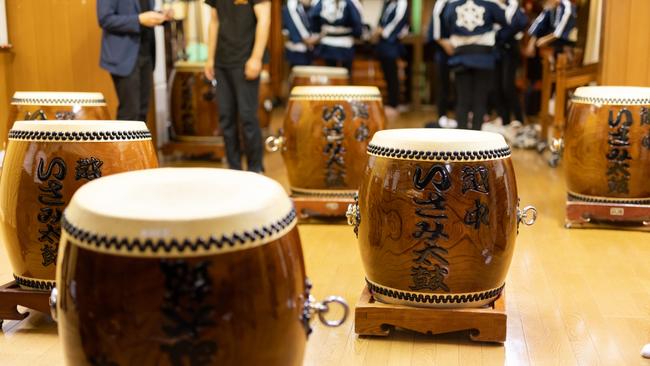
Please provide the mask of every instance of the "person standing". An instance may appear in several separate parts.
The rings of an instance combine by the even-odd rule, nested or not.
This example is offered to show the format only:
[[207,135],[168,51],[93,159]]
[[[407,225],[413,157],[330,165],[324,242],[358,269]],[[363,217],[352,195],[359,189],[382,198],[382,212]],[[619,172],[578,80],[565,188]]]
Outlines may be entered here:
[[260,173],[264,172],[262,135],[257,115],[259,87],[259,79],[266,53],[266,47],[269,36],[271,17],[271,0],[205,0],[206,4],[212,7],[208,41],[208,59],[205,66],[205,74],[208,79],[217,81],[217,100],[219,105],[220,123],[223,132],[228,165],[232,169],[242,170],[242,150],[240,146],[238,118],[241,122],[242,135],[248,170]]
[[531,37],[527,46],[526,53],[529,57],[535,56],[536,47],[541,47],[549,45],[554,48],[554,53],[557,54],[563,51],[567,48],[572,49],[575,44],[575,36],[573,32],[576,26],[577,18],[575,6],[568,0],[547,0],[545,7],[529,28],[528,32]]
[[399,94],[400,88],[398,74],[398,69],[397,60],[404,54],[404,48],[400,41],[409,32],[408,15],[408,0],[385,0],[382,10],[378,26],[374,31],[373,38],[377,43],[376,48],[376,52],[382,68],[387,87],[388,95],[388,102],[385,109],[388,117],[396,116],[398,114],[397,109],[399,102]]
[[157,26],[170,19],[170,14],[153,11],[153,0],[98,0],[96,6],[97,15],[99,24],[103,31],[100,61],[100,66],[111,74],[119,102],[117,113],[117,120],[129,120],[146,121],[153,81],[153,71],[155,63],[155,37],[153,27]]
[[312,63],[313,55],[312,49],[316,38],[311,33],[308,13],[311,5],[311,0],[288,0],[282,11],[283,30],[287,33],[288,39],[285,44],[285,55],[291,69],[294,66],[309,65]]
[[[448,116],[451,103],[451,71],[449,65],[449,56],[436,40],[449,38],[447,34],[443,34],[442,19],[442,15],[447,4],[447,0],[437,0],[433,9],[428,31],[429,39],[434,45],[434,57],[436,82],[435,83],[436,100],[438,115],[437,125],[443,128],[455,128],[458,126],[457,121]],[[431,122],[425,126],[430,127],[435,126],[435,122]]]
[[341,66],[346,68],[352,76],[352,64],[354,57],[354,39],[362,36],[363,30],[362,15],[362,7],[359,0],[317,0],[310,12],[310,18],[312,26],[312,31],[320,34],[320,43],[316,49],[316,55],[324,60],[327,66]]
[[488,94],[492,86],[492,76],[495,66],[495,57],[494,50],[496,35],[495,24],[509,25],[518,7],[517,0],[508,0],[506,5],[494,0],[458,0],[448,2],[443,15],[444,28],[448,31],[449,38],[436,40],[450,56],[449,65],[454,69],[457,95],[456,117],[460,128],[468,129],[468,117],[470,110],[473,114],[472,123],[472,128],[480,131],[487,110]]

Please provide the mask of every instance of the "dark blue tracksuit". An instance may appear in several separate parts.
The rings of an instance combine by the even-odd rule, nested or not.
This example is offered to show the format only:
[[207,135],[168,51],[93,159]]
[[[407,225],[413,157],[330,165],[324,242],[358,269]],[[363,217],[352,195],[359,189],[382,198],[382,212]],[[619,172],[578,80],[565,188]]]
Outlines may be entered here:
[[397,60],[404,52],[404,48],[399,39],[408,34],[409,29],[408,20],[408,0],[385,0],[378,26],[383,29],[379,40],[376,49],[377,56],[381,64],[383,73],[387,84],[388,96],[388,105],[392,107],[397,107],[399,100],[399,85]]
[[442,17],[447,1],[445,0],[438,0],[433,9],[427,34],[428,41],[434,43],[434,61],[436,65],[436,81],[435,85],[436,91],[436,99],[438,114],[439,117],[446,116],[451,106],[451,73],[448,63],[449,57],[442,47],[436,41],[440,39],[446,39],[450,36],[445,33],[446,29],[442,27]]
[[560,53],[564,45],[573,45],[574,43],[570,36],[572,31],[576,25],[577,18],[575,6],[568,0],[562,0],[558,6],[554,8],[546,9],[537,17],[528,30],[529,35],[539,38],[543,37],[549,34],[553,33],[557,39],[553,44],[556,53]]
[[311,36],[310,23],[308,13],[309,9],[306,9],[300,1],[296,0],[288,0],[282,11],[283,30],[287,33],[288,39],[285,45],[285,56],[291,67],[298,65],[309,65],[312,63],[313,53],[303,41]]
[[340,65],[347,68],[351,74],[352,70],[352,63],[354,56],[354,39],[359,38],[362,34],[363,27],[361,16],[362,7],[359,0],[317,0],[310,11],[310,20],[313,33],[320,33],[322,37],[318,46],[315,51],[316,55],[324,60],[328,66],[335,66]]

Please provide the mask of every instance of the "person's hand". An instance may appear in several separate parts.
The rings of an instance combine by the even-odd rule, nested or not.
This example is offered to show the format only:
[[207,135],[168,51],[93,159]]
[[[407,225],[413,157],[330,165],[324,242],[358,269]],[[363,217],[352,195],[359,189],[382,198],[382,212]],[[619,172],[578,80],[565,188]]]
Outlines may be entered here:
[[370,39],[371,43],[378,43],[382,36],[383,28],[381,27],[377,27],[373,32]]
[[531,39],[532,40],[528,42],[527,47],[526,47],[524,52],[525,56],[526,56],[530,58],[535,57],[536,49],[535,41]]
[[303,41],[311,50],[320,40],[320,39],[319,35],[313,35],[309,37],[304,39]]
[[138,16],[140,24],[146,27],[154,27],[160,25],[167,20],[165,15],[155,11],[148,11],[142,13]]
[[549,45],[554,41],[557,39],[553,33],[550,34],[545,36],[537,40],[536,45],[538,47],[545,47]]
[[214,61],[212,60],[207,60],[204,67],[204,74],[206,78],[210,81],[214,80],[214,72],[215,74],[214,67]]
[[455,49],[454,47],[449,40],[445,39],[442,39],[438,41],[439,44],[443,49],[446,54],[450,56],[454,54],[455,53]]
[[260,59],[254,58],[250,58],[246,63],[244,73],[245,71],[245,76],[247,80],[254,80],[258,78],[262,70],[262,62]]
[[162,13],[166,20],[166,21],[170,21],[174,19],[174,13],[175,15],[173,8],[164,9]]

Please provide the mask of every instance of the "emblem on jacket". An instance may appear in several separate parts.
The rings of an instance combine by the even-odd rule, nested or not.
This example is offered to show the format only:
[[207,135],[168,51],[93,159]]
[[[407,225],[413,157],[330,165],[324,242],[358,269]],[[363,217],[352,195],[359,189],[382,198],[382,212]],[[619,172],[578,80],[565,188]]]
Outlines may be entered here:
[[460,27],[464,27],[471,32],[478,27],[485,24],[484,20],[485,8],[482,7],[475,4],[473,0],[468,0],[466,3],[456,8],[456,25]]
[[339,3],[335,0],[333,1],[323,1],[321,13],[321,17],[325,19],[330,23],[333,23],[340,19],[342,19],[345,13],[345,9],[348,3],[345,1]]

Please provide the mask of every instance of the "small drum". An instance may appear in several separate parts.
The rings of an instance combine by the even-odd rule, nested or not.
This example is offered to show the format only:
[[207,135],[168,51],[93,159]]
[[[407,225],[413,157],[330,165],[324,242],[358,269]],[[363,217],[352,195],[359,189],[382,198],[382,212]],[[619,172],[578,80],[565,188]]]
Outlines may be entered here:
[[273,107],[273,93],[271,87],[271,78],[269,72],[263,69],[260,75],[259,98],[258,115],[259,123],[261,128],[269,128],[271,119],[271,114]]
[[56,261],[60,236],[60,224],[62,212],[76,190],[87,182],[103,176],[125,171],[157,167],[157,159],[150,133],[143,122],[111,121],[17,121],[11,130],[0,182],[0,237],[8,252],[16,281],[22,288],[36,290],[50,290],[54,285]]
[[293,87],[300,86],[338,85],[349,85],[349,79],[348,70],[345,68],[337,67],[315,66],[296,66],[292,68],[290,80]]
[[569,114],[569,119],[564,131],[564,154],[566,182],[570,197],[578,201],[650,204],[650,87],[579,87],[573,96]]
[[[301,365],[307,337],[311,331],[310,318],[317,314],[326,325],[339,326],[347,315],[347,306],[341,298],[331,297],[320,303],[315,302],[305,272],[296,216],[291,202],[279,184],[261,175],[230,170],[198,168],[167,168],[125,173],[100,179],[79,189],[64,214],[56,290],[51,297],[67,364],[158,365]],[[326,320],[325,313],[337,303],[344,307],[343,320]]]
[[403,129],[381,131],[374,136],[368,148],[369,157],[357,204],[349,206],[348,221],[355,226],[366,274],[367,285],[375,299],[387,303],[426,307],[480,307],[492,302],[501,294],[514,249],[519,223],[533,224],[537,213],[531,206],[519,211],[515,176],[510,157],[510,149],[500,134],[465,130]]
[[211,81],[207,80],[204,75],[204,63],[178,62],[170,78],[172,87],[171,92],[171,110],[174,139],[178,141],[213,142],[222,141],[221,132],[219,125],[219,116],[217,102],[216,89]]
[[288,104],[281,137],[271,137],[267,139],[267,149],[271,151],[281,150],[288,171],[290,183],[293,193],[300,195],[345,196],[354,196],[361,182],[367,159],[366,152],[369,141],[376,132],[384,128],[385,118],[379,89],[372,87],[329,86],[319,87],[297,87],[292,90]]

